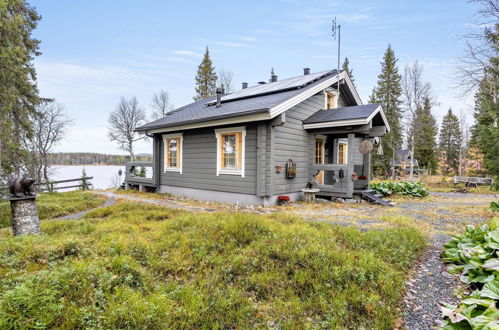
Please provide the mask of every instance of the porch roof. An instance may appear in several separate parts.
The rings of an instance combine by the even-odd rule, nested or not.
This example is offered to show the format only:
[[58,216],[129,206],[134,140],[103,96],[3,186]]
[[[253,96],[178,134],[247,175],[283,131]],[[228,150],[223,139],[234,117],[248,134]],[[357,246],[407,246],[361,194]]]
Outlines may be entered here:
[[363,105],[346,107],[326,110],[320,110],[314,113],[314,114],[303,121],[304,127],[306,129],[329,127],[336,127],[358,125],[365,125],[372,121],[375,116],[379,113],[388,131],[389,131],[389,126],[381,106],[381,104],[369,104]]

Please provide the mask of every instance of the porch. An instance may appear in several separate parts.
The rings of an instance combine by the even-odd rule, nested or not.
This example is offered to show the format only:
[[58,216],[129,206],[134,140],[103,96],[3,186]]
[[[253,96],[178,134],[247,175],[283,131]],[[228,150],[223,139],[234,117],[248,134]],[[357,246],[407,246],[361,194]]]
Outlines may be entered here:
[[311,150],[313,150],[309,175],[313,183],[314,188],[321,189],[317,195],[334,197],[353,198],[356,193],[360,195],[369,191],[369,187],[371,168],[371,155],[374,145],[379,142],[379,138],[390,130],[385,116],[379,104],[370,104],[368,105],[358,106],[318,111],[310,117],[303,121],[304,127],[309,133]]

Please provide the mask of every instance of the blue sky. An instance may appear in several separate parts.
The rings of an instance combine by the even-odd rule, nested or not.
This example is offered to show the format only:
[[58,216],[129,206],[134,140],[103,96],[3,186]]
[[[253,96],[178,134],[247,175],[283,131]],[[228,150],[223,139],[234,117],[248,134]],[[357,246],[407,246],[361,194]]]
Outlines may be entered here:
[[[175,106],[181,106],[191,102],[194,94],[194,76],[205,47],[209,47],[216,69],[231,70],[234,74],[234,85],[238,90],[244,80],[251,85],[262,80],[268,80],[271,66],[280,79],[301,75],[303,67],[310,67],[312,72],[336,67],[336,45],[330,34],[330,21],[335,15],[342,26],[342,57],[348,55],[361,98],[366,102],[380,71],[380,62],[387,45],[391,44],[399,60],[399,69],[402,73],[404,66],[418,60],[424,65],[426,79],[432,83],[434,93],[439,103],[434,109],[437,120],[451,105],[459,115],[462,111],[471,119],[471,100],[461,98],[455,74],[463,44],[461,36],[473,26],[475,7],[463,0],[417,1],[305,1],[295,0],[266,1],[47,1],[31,1],[43,18],[34,34],[41,40],[42,55],[34,62],[38,73],[38,83],[42,96],[55,98],[64,105],[67,113],[74,121],[64,142],[57,147],[57,151],[88,151],[112,153],[121,153],[115,144],[106,138],[107,117],[122,97],[136,96],[143,107],[149,111],[153,94],[163,89],[167,89]],[[151,152],[149,143],[139,143],[137,152]]]

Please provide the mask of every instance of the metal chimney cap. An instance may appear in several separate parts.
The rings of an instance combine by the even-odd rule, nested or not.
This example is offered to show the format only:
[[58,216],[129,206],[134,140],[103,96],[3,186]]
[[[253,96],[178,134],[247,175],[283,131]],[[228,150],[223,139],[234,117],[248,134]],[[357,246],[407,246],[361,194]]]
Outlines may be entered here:
[[310,74],[310,68],[306,67],[308,68],[305,68],[303,69],[304,73],[304,75],[306,75]]
[[242,89],[246,89],[248,87],[248,83],[247,82],[243,82],[242,85]]

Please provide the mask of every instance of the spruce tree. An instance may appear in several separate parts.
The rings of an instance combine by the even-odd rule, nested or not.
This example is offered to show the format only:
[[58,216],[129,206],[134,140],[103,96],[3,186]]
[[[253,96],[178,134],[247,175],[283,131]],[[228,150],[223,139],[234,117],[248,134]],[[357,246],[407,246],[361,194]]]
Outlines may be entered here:
[[216,95],[216,83],[218,78],[216,74],[215,68],[210,57],[208,47],[207,47],[203,58],[198,68],[197,73],[195,78],[196,82],[196,88],[195,86],[196,95],[192,98],[196,101]]
[[439,138],[439,150],[442,155],[444,155],[446,163],[448,167],[451,171],[457,172],[459,167],[459,150],[461,146],[462,140],[459,118],[453,113],[450,107],[447,113],[443,118]]
[[373,103],[381,103],[383,109],[391,129],[391,131],[383,136],[381,140],[381,147],[383,151],[383,155],[374,154],[373,159],[375,164],[379,165],[386,174],[394,172],[389,172],[395,157],[395,151],[401,148],[402,142],[401,124],[402,112],[401,106],[402,102],[401,97],[402,92],[401,83],[401,76],[398,72],[397,59],[391,45],[389,45],[384,55],[383,61],[381,63],[381,72],[378,76],[378,80],[377,85],[374,89],[370,100]]
[[349,66],[349,61],[347,57],[346,56],[342,65],[342,69],[347,73],[351,80],[354,86],[355,87],[356,87],[355,80],[353,75],[353,71]]
[[39,102],[38,90],[36,84],[36,74],[33,64],[34,58],[39,55],[39,40],[33,39],[31,35],[41,17],[36,12],[25,0],[1,0],[0,5],[0,118],[0,179],[4,179],[14,174],[19,175],[25,170],[30,156],[23,146],[22,139],[29,139],[32,135],[32,128],[31,119],[36,113],[36,107]]
[[431,111],[431,102],[429,98],[424,98],[423,107],[416,109],[414,120],[414,125],[410,126],[408,139],[409,143],[409,148],[412,149],[412,137],[414,133],[414,158],[417,159],[420,167],[428,169],[433,172],[437,169],[437,145],[436,141],[438,130],[436,121]]
[[[478,147],[483,154],[484,158],[484,165],[489,174],[494,176],[499,180],[499,100],[498,96],[499,86],[499,55],[491,58],[484,78],[481,83],[475,99],[475,124],[472,130],[472,134],[471,145]],[[495,50],[495,54],[499,54],[499,24],[496,24],[495,29],[490,29],[486,35],[491,47]]]

